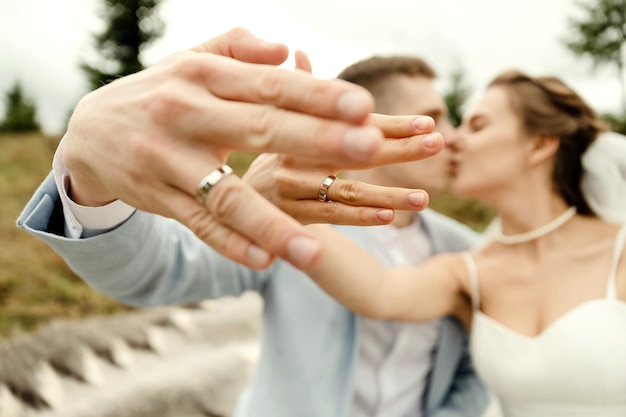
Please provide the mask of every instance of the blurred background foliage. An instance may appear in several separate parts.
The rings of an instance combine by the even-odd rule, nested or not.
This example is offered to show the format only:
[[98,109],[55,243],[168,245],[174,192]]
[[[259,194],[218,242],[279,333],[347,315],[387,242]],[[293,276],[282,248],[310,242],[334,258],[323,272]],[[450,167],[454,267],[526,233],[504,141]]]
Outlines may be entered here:
[[106,314],[126,308],[89,288],[71,272],[59,256],[46,245],[15,226],[16,218],[38,185],[50,171],[52,158],[59,139],[45,136],[39,133],[0,133],[0,226],[2,245],[0,252],[0,339],[12,336],[20,332],[31,330],[56,318],[75,318],[98,314]]

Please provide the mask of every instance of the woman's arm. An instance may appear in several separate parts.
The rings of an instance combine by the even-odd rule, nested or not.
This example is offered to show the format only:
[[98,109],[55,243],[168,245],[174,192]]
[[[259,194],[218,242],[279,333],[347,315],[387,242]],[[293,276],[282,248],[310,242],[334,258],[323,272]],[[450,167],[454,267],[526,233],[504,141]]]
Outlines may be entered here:
[[326,225],[311,225],[307,227],[322,241],[323,249],[321,257],[313,266],[305,271],[322,289],[349,309],[362,316],[380,319],[403,321],[427,321],[450,315],[466,315],[469,302],[465,294],[459,277],[463,275],[463,264],[458,255],[440,255],[432,258],[419,266],[408,268],[385,268],[364,250],[351,240]]

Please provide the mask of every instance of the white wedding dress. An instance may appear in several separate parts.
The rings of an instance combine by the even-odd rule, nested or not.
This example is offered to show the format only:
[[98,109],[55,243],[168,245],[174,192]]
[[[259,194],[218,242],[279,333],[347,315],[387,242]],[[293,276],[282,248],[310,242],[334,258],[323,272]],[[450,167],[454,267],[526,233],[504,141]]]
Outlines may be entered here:
[[481,312],[476,268],[472,257],[467,253],[465,259],[470,275],[474,312],[470,344],[473,362],[478,374],[499,400],[504,417],[626,417],[626,302],[616,299],[616,271],[626,240],[626,223],[620,230],[615,244],[611,272],[608,278],[605,298],[592,300],[582,303],[558,319],[537,336],[529,337],[513,331]]

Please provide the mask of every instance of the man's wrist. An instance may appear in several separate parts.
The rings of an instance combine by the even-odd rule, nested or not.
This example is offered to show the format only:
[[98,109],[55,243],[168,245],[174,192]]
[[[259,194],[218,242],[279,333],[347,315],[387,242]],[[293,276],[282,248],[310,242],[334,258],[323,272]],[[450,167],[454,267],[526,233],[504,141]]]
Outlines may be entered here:
[[63,140],[62,140],[55,154],[53,162],[53,170],[58,192],[62,203],[65,221],[65,236],[72,238],[82,238],[94,236],[111,230],[123,223],[132,216],[136,209],[119,200],[115,200],[107,204],[95,206],[87,206],[79,204],[70,197],[71,193],[70,178],[67,168],[64,164],[62,156]]

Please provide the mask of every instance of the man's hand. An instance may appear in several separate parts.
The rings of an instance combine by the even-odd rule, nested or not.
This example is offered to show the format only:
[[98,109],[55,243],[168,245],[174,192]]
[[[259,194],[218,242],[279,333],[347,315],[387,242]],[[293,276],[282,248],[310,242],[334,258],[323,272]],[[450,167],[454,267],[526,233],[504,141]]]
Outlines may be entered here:
[[383,136],[380,129],[366,123],[373,108],[373,98],[361,88],[339,80],[319,80],[304,71],[292,71],[274,67],[286,59],[289,50],[283,45],[268,44],[242,29],[236,29],[189,50],[173,54],[149,69],[118,80],[85,96],[75,109],[64,140],[63,159],[70,173],[72,198],[80,205],[97,206],[119,199],[139,209],[173,218],[184,224],[209,245],[234,260],[254,268],[268,267],[276,255],[300,268],[310,266],[320,253],[320,246],[312,234],[232,174],[225,178],[211,190],[203,205],[195,197],[200,180],[210,172],[223,164],[231,150],[285,153],[352,166],[359,166],[383,157]]

